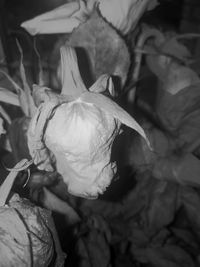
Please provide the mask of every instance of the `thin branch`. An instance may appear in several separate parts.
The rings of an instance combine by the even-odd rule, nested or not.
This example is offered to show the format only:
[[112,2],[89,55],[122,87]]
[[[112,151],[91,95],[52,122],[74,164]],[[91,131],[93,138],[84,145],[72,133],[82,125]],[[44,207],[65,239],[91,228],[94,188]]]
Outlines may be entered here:
[[172,37],[172,41],[174,39],[178,40],[176,39],[187,39],[200,38],[200,34],[198,33],[184,33],[186,34],[182,34],[174,35],[176,36]]
[[16,177],[17,177],[18,172],[26,167],[27,167],[28,163],[27,164],[28,160],[26,159],[22,159],[21,161],[17,163],[13,169],[8,175],[4,181],[0,188],[0,206],[4,206],[5,204],[12,187]]
[[11,124],[12,121],[9,115],[8,114],[0,104],[0,113],[2,117],[6,120],[8,124]]

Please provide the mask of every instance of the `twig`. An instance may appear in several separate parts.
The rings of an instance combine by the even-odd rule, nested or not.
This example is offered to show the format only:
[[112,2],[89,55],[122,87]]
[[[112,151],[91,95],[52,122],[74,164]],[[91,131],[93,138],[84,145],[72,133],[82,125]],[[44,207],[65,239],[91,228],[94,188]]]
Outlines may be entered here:
[[0,104],[0,113],[5,120],[6,120],[8,124],[11,124],[12,121],[9,115],[8,114]]
[[147,55],[158,56],[163,56],[171,58],[174,60],[179,62],[185,65],[191,64],[189,63],[193,61],[194,60],[192,60],[181,58],[178,57],[169,53],[164,52],[160,50],[156,49],[156,52],[150,51],[143,49],[135,47],[137,48],[134,49],[135,53],[139,53]]
[[[149,29],[144,30],[141,35],[140,35],[136,45],[137,49],[143,49],[145,43],[149,38],[153,37],[157,40],[154,40],[158,43],[162,42],[164,38],[163,34],[159,31],[155,29],[151,29],[147,28]],[[136,52],[135,55],[135,65],[133,75],[133,82],[137,81],[138,79],[141,66],[142,57],[142,53],[140,52]],[[128,100],[131,104],[134,102],[136,90],[136,86],[134,86],[129,92]]]
[[44,86],[44,75],[42,66],[41,61],[41,57],[37,48],[36,44],[36,40],[34,37],[34,42],[33,44],[34,50],[38,58],[38,62],[39,74],[39,81],[38,81],[40,86]]
[[170,39],[173,39],[171,40],[176,39],[187,39],[200,38],[200,34],[196,33],[187,33],[183,34],[176,35]]
[[28,160],[27,159],[23,159],[19,162],[18,162],[8,175],[3,183],[0,188],[0,206],[4,206],[5,204],[12,187],[16,177],[17,177],[18,172],[23,169],[24,169],[29,165],[27,164]]

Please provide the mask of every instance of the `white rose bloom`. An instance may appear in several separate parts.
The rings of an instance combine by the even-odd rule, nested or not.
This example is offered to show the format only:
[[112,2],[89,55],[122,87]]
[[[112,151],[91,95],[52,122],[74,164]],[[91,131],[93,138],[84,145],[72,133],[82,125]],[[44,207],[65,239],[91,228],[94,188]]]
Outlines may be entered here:
[[68,186],[68,191],[73,194],[86,197],[95,197],[103,193],[106,188],[110,183],[116,171],[116,164],[110,162],[111,147],[118,130],[117,121],[110,115],[91,104],[77,101],[74,101],[69,103],[60,105],[55,111],[53,118],[49,121],[47,129],[45,133],[44,140],[47,147],[52,151],[56,158],[58,172],[63,176],[65,182]]
[[52,94],[49,89],[42,89],[35,94],[37,98],[41,97],[43,101],[31,121],[28,132],[28,144],[30,153],[36,165],[41,169],[49,171],[53,170],[52,163],[52,159],[55,159],[56,170],[62,175],[64,181],[68,187],[68,191],[72,194],[83,197],[90,198],[95,198],[102,194],[110,183],[116,171],[116,164],[110,160],[112,144],[116,136],[119,132],[119,127],[121,122],[137,131],[146,139],[144,131],[131,116],[109,98],[99,93],[106,89],[107,79],[111,79],[106,75],[101,76],[92,87],[89,88],[90,92],[85,88],[79,72],[76,55],[73,49],[69,47],[61,47],[61,59],[62,81],[63,85],[61,95]]

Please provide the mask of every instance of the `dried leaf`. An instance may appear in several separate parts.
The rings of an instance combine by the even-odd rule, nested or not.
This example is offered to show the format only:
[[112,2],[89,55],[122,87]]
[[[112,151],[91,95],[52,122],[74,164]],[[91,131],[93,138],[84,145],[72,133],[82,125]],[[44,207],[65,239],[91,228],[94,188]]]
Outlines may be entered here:
[[160,51],[169,55],[171,55],[181,60],[186,60],[186,59],[191,57],[191,56],[190,52],[187,47],[179,42],[178,42],[176,38],[173,37],[169,39],[166,38],[165,42],[163,42],[158,49]]
[[20,106],[18,98],[18,96],[12,92],[5,88],[0,87],[0,101],[6,103],[11,104],[16,106]]
[[77,234],[78,238],[78,240],[76,244],[76,248],[77,257],[79,260],[77,264],[78,266],[83,267],[100,267],[109,266],[111,258],[109,245],[107,240],[106,235],[107,228],[99,228],[102,224],[100,216],[98,217],[93,216],[89,218],[86,222],[81,224]]
[[[5,207],[0,207],[0,230],[1,228],[0,235],[0,248],[1,266],[11,266],[16,264],[23,267],[28,266],[32,262],[32,258],[30,246],[29,236],[26,226],[16,210],[3,206]],[[14,253],[13,251],[14,248]]]
[[150,2],[149,0],[148,9],[148,10],[152,10],[153,9],[158,5],[159,5],[159,4],[158,0],[151,0]]
[[140,262],[148,263],[155,267],[187,267],[189,266],[194,267],[195,265],[191,257],[184,250],[177,246],[171,245],[167,245],[163,247],[147,248],[143,250],[138,249],[138,251],[135,251],[135,255]]
[[[119,81],[121,87],[125,84],[130,64],[129,53],[125,43],[121,37],[117,33],[96,11],[92,12],[94,6],[96,1],[92,2],[88,2],[80,1],[80,8],[77,2],[69,3],[58,8],[52,11],[48,12],[22,24],[31,34],[44,33],[50,33],[73,32],[66,43],[71,46],[75,46],[85,48],[89,58],[90,75],[92,75],[92,83],[101,75],[105,73],[116,76]],[[148,0],[144,0],[145,4],[141,4],[146,6]]]
[[5,72],[6,71],[0,70],[0,74],[1,72],[4,76],[5,74],[5,77],[10,81],[8,82],[12,82],[11,83],[15,89],[17,93],[20,93],[18,92],[22,90],[21,87],[19,87],[19,86],[10,76],[10,75]]
[[189,219],[190,225],[194,231],[196,236],[199,238],[200,238],[200,216],[199,211],[200,201],[200,197],[196,190],[192,189],[193,188],[182,187],[181,190],[181,201],[186,211],[187,217]]
[[39,71],[38,76],[38,82],[39,86],[43,86],[45,85],[45,81],[44,74],[42,66],[41,58],[36,46],[36,39],[34,39],[34,49],[36,54],[38,58],[38,67]]
[[18,95],[19,101],[18,99],[19,105],[26,116],[30,115],[29,114],[29,108],[27,104],[26,94],[25,94],[24,90],[20,87],[18,85],[7,73],[1,70],[0,69],[1,74],[2,72],[12,84],[14,87]]
[[87,90],[83,82],[79,71],[76,53],[75,52],[71,47],[63,46],[62,46],[60,50],[61,54],[61,69],[62,87],[61,94],[65,95],[66,96],[73,96],[74,98],[75,99],[79,97],[83,92],[87,91]]
[[164,90],[160,89],[158,93],[156,104],[156,112],[161,123],[165,128],[168,131],[176,137],[175,141],[177,146],[184,148],[184,150],[189,152],[193,150],[198,147],[199,143],[200,126],[199,121],[200,112],[199,108],[200,90],[200,85],[194,85],[183,89],[174,95],[169,93]]
[[21,98],[21,102],[20,102],[22,109],[27,111],[29,113],[25,116],[32,117],[34,113],[35,115],[36,109],[31,93],[31,90],[29,86],[27,81],[24,67],[23,62],[23,54],[22,49],[18,41],[17,40],[17,45],[20,52],[21,57],[20,62],[20,73],[23,85],[24,93],[25,91],[25,96],[22,94],[18,96]]
[[[103,75],[101,75],[97,80],[89,89],[90,92],[99,93],[100,93],[104,92],[107,88],[107,86],[108,82],[112,83],[110,84],[110,88],[114,87],[113,86],[112,79],[108,76],[110,75],[105,74]],[[112,93],[112,89],[110,89],[111,91]]]
[[188,67],[183,66],[179,64],[174,63],[170,63],[165,72],[165,80],[162,87],[163,87],[163,89],[167,91],[173,95],[177,94],[180,91],[186,88],[189,90],[189,87],[195,85],[199,85],[200,87],[200,81],[199,77],[196,72],[191,69]]
[[27,131],[29,126],[30,120],[30,118],[26,117],[23,117],[19,118],[13,119],[9,127],[8,132],[8,136],[9,140],[12,150],[12,154],[14,158],[15,162],[18,162],[24,158],[31,159],[31,157],[28,149],[27,140]]
[[0,105],[0,113],[2,117],[3,117],[8,124],[11,124],[11,118],[10,117],[3,107]]
[[142,172],[146,170],[152,170],[154,163],[156,163],[159,158],[162,158],[171,153],[172,145],[171,145],[169,137],[162,131],[149,122],[146,122],[141,124],[142,129],[143,128],[152,147],[152,150],[150,150],[145,140],[140,137],[141,136],[135,134],[129,133],[125,139],[126,141],[126,145],[125,143],[126,148],[124,149],[125,159],[126,162],[135,169]]
[[60,33],[65,33],[72,32],[72,30],[78,26],[81,22],[78,17],[76,17],[78,12],[79,12],[80,7],[79,3],[74,1],[74,2],[63,5],[53,10],[54,11],[47,12],[32,19],[22,23],[21,26],[27,30],[30,34],[34,35],[39,34]]
[[199,245],[196,237],[195,234],[188,229],[185,229],[177,228],[174,227],[170,229],[176,237],[184,243],[185,248],[187,248],[191,255],[198,255],[199,253],[200,246]]
[[132,117],[124,110],[118,105],[113,101],[103,95],[94,93],[86,92],[82,94],[80,98],[83,102],[90,103],[95,105],[99,108],[103,110],[111,115],[122,123],[131,128],[137,131],[146,141],[150,148],[150,144],[144,132],[144,131],[139,124],[135,121],[133,117]]
[[24,22],[21,26],[25,28],[31,35],[46,33],[66,33],[71,32],[75,28],[82,22],[83,22],[88,15],[91,14],[97,4],[103,16],[110,23],[119,31],[123,34],[127,34],[129,32],[134,30],[138,21],[145,11],[153,9],[158,3],[156,0],[145,0],[141,1],[135,0],[124,0],[123,2],[116,0],[96,0],[94,1],[78,1],[80,2],[73,1],[69,3],[63,5],[51,11],[38,16],[31,20]]
[[103,19],[96,10],[92,15],[86,22],[82,24],[76,29],[71,34],[66,42],[67,45],[74,47],[76,47],[84,59],[84,63],[80,64],[80,70],[82,73],[83,79],[87,82],[89,86],[97,80],[101,75],[106,74],[113,75],[118,81],[118,88],[114,88],[120,90],[124,85],[126,81],[130,65],[130,57],[128,49],[125,42],[119,34]]
[[47,266],[51,263],[55,266],[60,267],[64,266],[64,262],[66,255],[62,252],[57,235],[54,223],[53,223],[50,212],[44,209],[35,206],[26,199],[22,199],[16,194],[14,194],[6,207],[1,207],[0,212],[1,217],[0,224],[1,232],[0,230],[1,238],[0,244],[1,264],[3,261],[3,266],[11,266],[17,263],[20,266],[26,266],[31,265],[40,267]]
[[3,126],[3,120],[0,116],[0,136],[3,134],[7,133],[6,132]]
[[146,230],[147,230],[149,235],[154,234],[162,229],[166,226],[173,222],[174,216],[176,212],[177,208],[177,194],[178,188],[175,184],[163,181],[158,181],[157,183],[149,195],[149,199],[148,204],[146,208],[146,214],[144,214],[146,221],[147,226]]
[[[198,82],[198,78],[197,74],[188,67],[183,66],[181,63],[186,63],[191,56],[189,51],[186,46],[177,41],[175,37],[170,38],[166,36],[157,30],[157,34],[153,36],[155,39],[154,45],[149,47],[148,49],[150,53],[146,56],[147,63],[151,71],[156,75],[159,80],[163,82],[164,88],[167,92],[168,91],[173,94],[177,93],[180,90],[190,85],[192,85]],[[162,38],[157,38],[159,33]]]
[[123,34],[126,34],[134,30],[139,20],[145,11],[148,10],[152,9],[157,5],[157,1],[153,0],[141,0],[143,1],[135,0],[100,0],[99,3],[99,7],[102,14],[106,19],[108,21],[118,30]]
[[43,131],[48,121],[48,119],[51,115],[52,111],[55,106],[55,102],[50,102],[47,104],[43,105],[43,104],[39,106],[35,115],[32,119],[27,133],[28,137],[28,145],[30,154],[34,160],[34,162],[37,166],[39,169],[43,169],[47,171],[53,171],[52,164],[52,156],[50,152],[46,147],[43,141],[44,132]]

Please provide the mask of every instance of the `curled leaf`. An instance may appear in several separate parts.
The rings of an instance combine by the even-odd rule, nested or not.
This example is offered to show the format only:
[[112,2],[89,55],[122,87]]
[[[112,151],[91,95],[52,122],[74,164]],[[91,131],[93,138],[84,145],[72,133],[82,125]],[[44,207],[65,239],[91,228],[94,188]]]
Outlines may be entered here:
[[146,136],[143,129],[141,127],[135,120],[133,117],[132,117],[124,110],[117,104],[115,102],[101,94],[98,94],[87,92],[81,95],[81,99],[83,102],[90,103],[95,105],[99,108],[103,110],[111,115],[122,123],[131,128],[137,131],[147,142],[150,147],[150,144],[147,137]]
[[154,8],[157,4],[157,0],[115,0],[99,0],[85,1],[79,0],[81,1],[74,1],[63,5],[49,12],[47,12],[21,24],[29,33],[33,35],[37,34],[58,33],[67,33],[71,32],[83,22],[85,21],[87,16],[91,13],[98,4],[100,11],[105,19],[110,23],[118,30],[123,34],[126,34],[135,28],[138,21],[146,10],[150,10]]
[[50,154],[43,141],[44,132],[43,131],[46,125],[54,107],[55,107],[55,103],[50,103],[47,105],[41,105],[38,109],[35,115],[31,121],[29,127],[27,134],[28,138],[28,143],[29,151],[35,163],[39,169],[43,169],[47,171],[53,171],[53,169],[51,163]]
[[[47,12],[21,24],[21,26],[27,30],[30,34],[34,35],[39,34],[60,33],[65,33],[72,32],[72,30],[78,26],[81,22],[81,21],[77,15],[78,15],[80,9],[80,5],[79,3],[74,1],[75,2],[68,3],[57,8],[52,11],[48,12]],[[79,1],[82,2],[84,1]]]

